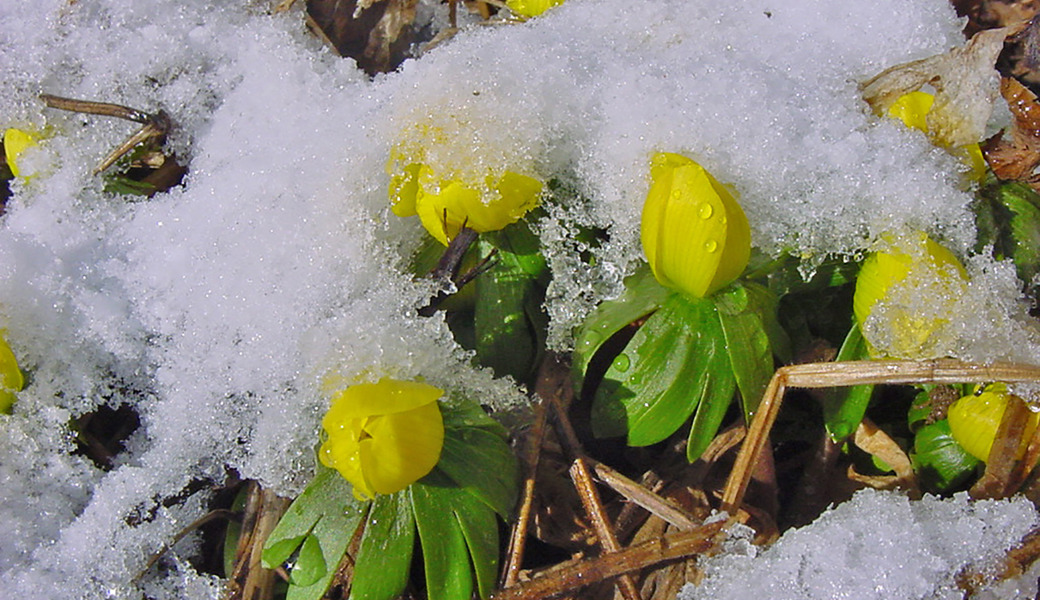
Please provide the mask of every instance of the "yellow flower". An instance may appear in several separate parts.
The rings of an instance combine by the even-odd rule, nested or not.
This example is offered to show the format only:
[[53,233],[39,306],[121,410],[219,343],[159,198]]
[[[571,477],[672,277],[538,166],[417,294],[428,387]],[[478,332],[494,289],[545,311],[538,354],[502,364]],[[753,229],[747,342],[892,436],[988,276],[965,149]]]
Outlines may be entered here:
[[750,230],[746,216],[731,192],[696,162],[681,155],[669,153],[658,153],[653,157],[651,165],[651,186],[643,208],[641,231],[643,249],[654,275],[661,284],[697,297],[704,297],[729,284],[743,272],[750,258]]
[[549,9],[562,4],[564,0],[506,0],[506,4],[512,12],[525,17],[532,17],[540,15]]
[[[1009,395],[1006,385],[999,383],[977,386],[972,394],[961,398],[949,407],[948,420],[953,438],[971,455],[983,462],[987,461],[998,429],[1007,406]],[[1029,420],[1026,425],[1018,452],[1018,457],[1023,455],[1040,421],[1040,413],[1030,413]]]
[[21,177],[21,170],[18,165],[18,157],[27,149],[37,145],[37,141],[34,135],[18,129],[10,128],[4,132],[3,141],[6,161],[12,173],[16,177]]
[[430,472],[439,460],[444,438],[443,421],[437,401],[444,391],[427,384],[383,378],[378,383],[353,385],[334,395],[330,408],[322,422],[327,438],[320,448],[319,458],[323,464],[338,471],[352,484],[355,496],[360,499],[370,499],[376,494],[390,494],[401,490]]
[[872,353],[898,358],[917,359],[934,358],[946,354],[943,350],[947,341],[941,333],[943,327],[948,324],[953,307],[966,290],[968,277],[962,265],[950,251],[932,240],[924,232],[896,239],[885,238],[881,241],[885,247],[869,256],[863,264],[857,279],[853,302],[854,314],[864,336],[871,346]]
[[517,221],[538,204],[543,187],[543,183],[531,177],[508,171],[497,177],[490,175],[481,183],[465,182],[457,179],[443,180],[427,165],[413,162],[392,177],[389,192],[393,213],[402,217],[418,215],[428,232],[445,246],[465,226],[480,233],[499,230]]
[[16,399],[16,393],[24,387],[24,379],[14,354],[6,341],[0,336],[0,413],[9,413]]
[[[906,126],[924,132],[935,143],[944,147],[935,137],[935,133],[928,123],[928,116],[936,99],[932,94],[921,91],[914,91],[901,96],[889,107],[888,114],[893,117],[900,119]],[[955,148],[949,148],[950,152],[961,159],[970,169],[970,177],[977,181],[982,179],[985,175],[987,166],[978,143],[972,143]]]

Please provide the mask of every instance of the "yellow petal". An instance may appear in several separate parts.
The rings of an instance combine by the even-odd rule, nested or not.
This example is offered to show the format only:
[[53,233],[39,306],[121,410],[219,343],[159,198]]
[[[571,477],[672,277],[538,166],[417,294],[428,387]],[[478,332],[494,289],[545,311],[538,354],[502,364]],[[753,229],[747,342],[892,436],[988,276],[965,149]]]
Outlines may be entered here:
[[16,399],[16,393],[24,388],[24,379],[14,354],[6,341],[0,336],[0,413],[9,413]]
[[436,181],[432,173],[424,166],[418,177],[419,189],[416,201],[417,212],[426,230],[445,246],[464,226],[481,233],[499,230],[517,221],[538,204],[543,186],[542,182],[531,177],[507,171],[496,181],[490,177],[484,187],[494,191],[492,196],[484,198],[478,188],[458,180],[443,182]]
[[527,17],[533,17],[541,14],[551,8],[562,4],[564,0],[507,0],[506,3],[510,10],[517,14]]
[[729,284],[742,273],[750,257],[750,229],[743,211],[728,189],[694,161],[678,154],[659,153],[652,159],[651,174],[652,183],[643,210],[641,232],[643,248],[653,272],[662,285],[678,289],[696,297],[703,297]]
[[[1009,394],[1005,385],[998,383],[985,386],[978,386],[973,394],[961,398],[951,406],[948,412],[948,420],[953,438],[970,454],[983,462],[987,461],[1001,421],[1008,403]],[[1029,421],[1026,425],[1019,451],[1019,457],[1024,453],[1032,436],[1040,422],[1040,414],[1032,412]]]
[[339,422],[376,415],[398,413],[414,409],[425,404],[433,403],[444,394],[442,390],[424,383],[385,378],[376,383],[353,385],[335,395],[330,408],[323,421],[323,426],[328,423],[338,427]]
[[4,145],[6,161],[12,173],[16,177],[21,177],[21,170],[18,165],[18,157],[27,149],[37,145],[35,137],[29,133],[18,129],[10,128],[5,131],[4,136]]
[[370,437],[361,441],[360,455],[362,471],[372,490],[381,494],[389,494],[399,491],[429,473],[439,460],[444,438],[443,422],[438,404],[434,402],[409,411],[371,418],[364,429]]
[[890,116],[900,119],[906,126],[924,132],[928,131],[926,118],[934,102],[934,95],[921,91],[915,91],[902,95],[889,108],[888,112]]
[[416,214],[416,199],[418,191],[418,179],[422,164],[414,163],[406,166],[403,172],[392,176],[389,188],[389,195],[391,202],[391,208],[395,215],[402,217],[412,216]]
[[968,278],[963,266],[950,251],[932,240],[923,232],[899,239],[886,239],[886,248],[869,256],[864,262],[858,276],[853,301],[854,315],[873,352],[891,357],[915,359],[934,358],[938,342],[934,337],[949,321],[950,314],[959,297],[965,292]]
[[443,421],[437,400],[444,393],[439,389],[424,383],[384,379],[377,383],[352,386],[336,394],[322,424],[327,436],[319,451],[319,460],[328,467],[335,469],[352,484],[355,496],[362,499],[370,498],[377,493],[389,494],[400,490],[428,473],[438,462],[444,438]]

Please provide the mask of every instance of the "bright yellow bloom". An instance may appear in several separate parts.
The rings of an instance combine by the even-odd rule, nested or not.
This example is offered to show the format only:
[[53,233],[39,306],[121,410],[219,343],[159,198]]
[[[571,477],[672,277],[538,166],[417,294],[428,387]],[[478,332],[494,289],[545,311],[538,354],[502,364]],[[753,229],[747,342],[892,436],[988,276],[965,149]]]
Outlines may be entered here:
[[532,17],[540,15],[549,9],[562,4],[564,0],[506,0],[506,4],[512,12],[525,17]]
[[[1006,386],[1001,383],[977,386],[973,394],[961,398],[949,407],[948,420],[953,438],[971,455],[983,462],[987,461],[1010,396]],[[1040,421],[1040,413],[1031,413],[1023,434],[1018,453],[1019,457],[1024,453]]]
[[915,359],[936,358],[942,355],[945,341],[938,333],[947,324],[953,307],[966,290],[968,277],[962,265],[950,251],[932,240],[924,232],[894,240],[882,239],[885,248],[867,257],[858,275],[853,302],[856,320],[873,353],[899,358]]
[[[929,127],[928,116],[936,99],[932,94],[921,91],[914,91],[899,97],[889,109],[889,115],[902,121],[907,127],[919,130],[927,134],[934,143],[938,143],[934,136],[933,128]],[[961,159],[971,170],[971,178],[977,181],[982,179],[985,175],[987,166],[978,143],[972,143],[955,148],[949,148],[950,152]]]
[[6,161],[12,173],[16,177],[21,177],[21,170],[18,165],[18,157],[27,149],[37,145],[37,141],[34,135],[18,129],[10,128],[4,132],[3,141]]
[[16,399],[16,393],[24,387],[24,379],[14,354],[6,341],[0,336],[0,413],[9,413]]
[[385,379],[377,383],[352,385],[336,394],[321,424],[328,436],[318,453],[323,464],[338,471],[352,484],[355,496],[360,499],[370,499],[376,494],[390,494],[401,490],[430,472],[439,460],[444,438],[443,420],[437,401],[443,394],[442,390],[423,383]]
[[393,213],[402,217],[418,215],[428,232],[445,246],[465,226],[480,233],[499,230],[517,221],[538,204],[544,184],[536,179],[507,170],[500,176],[488,175],[483,182],[474,183],[457,180],[442,180],[427,164],[413,163],[406,166],[402,172],[393,175],[389,189]]
[[658,152],[651,161],[651,186],[643,208],[641,230],[643,249],[654,275],[661,284],[682,291],[695,297],[704,297],[729,284],[741,274],[749,261],[751,244],[749,224],[743,211],[731,192],[696,162],[682,155]]

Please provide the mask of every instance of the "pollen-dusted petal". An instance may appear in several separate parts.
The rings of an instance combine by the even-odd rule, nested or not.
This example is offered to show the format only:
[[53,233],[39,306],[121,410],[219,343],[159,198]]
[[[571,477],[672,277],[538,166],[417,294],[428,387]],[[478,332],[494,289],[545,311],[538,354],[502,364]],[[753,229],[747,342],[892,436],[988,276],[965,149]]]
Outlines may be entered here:
[[439,460],[444,438],[443,420],[437,403],[433,402],[408,411],[371,418],[365,426],[366,435],[360,444],[361,469],[375,493],[388,494],[401,490],[430,472]]
[[35,137],[29,133],[15,128],[8,128],[4,134],[4,148],[6,161],[13,175],[17,177],[21,177],[21,170],[18,165],[18,158],[27,148],[37,145]]
[[8,413],[16,399],[16,393],[24,388],[24,379],[14,354],[6,340],[0,337],[0,413]]
[[[974,393],[961,398],[949,408],[948,419],[953,439],[970,454],[981,461],[986,462],[1008,403],[1009,393],[1005,385],[1000,383],[976,388]],[[1024,453],[1040,419],[1040,414],[1032,413],[1023,433],[1019,454]]]
[[703,297],[725,286],[741,274],[750,257],[750,231],[746,216],[730,192],[696,162],[677,154],[659,153],[652,159],[651,170],[652,185],[643,208],[641,232],[644,251],[654,274],[663,285],[675,288],[697,297]]

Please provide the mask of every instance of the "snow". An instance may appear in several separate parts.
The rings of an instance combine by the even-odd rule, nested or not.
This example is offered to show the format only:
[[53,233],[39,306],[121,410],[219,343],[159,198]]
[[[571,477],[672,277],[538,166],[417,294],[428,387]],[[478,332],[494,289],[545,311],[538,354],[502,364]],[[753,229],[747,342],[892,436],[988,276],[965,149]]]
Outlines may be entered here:
[[[755,546],[745,545],[742,553],[732,541],[735,550],[703,561],[706,577],[699,587],[689,585],[679,594],[679,600],[701,600],[715,598],[747,598],[807,600],[844,598],[896,600],[963,599],[964,591],[957,588],[957,576],[967,571],[987,573],[997,566],[1007,550],[1018,543],[1039,522],[1035,507],[1025,498],[1005,501],[969,501],[965,492],[944,501],[930,496],[913,503],[900,493],[862,490],[849,501],[823,514],[810,526],[786,532],[774,545],[756,555]],[[1010,600],[1036,597],[1036,578],[1025,577],[1002,588],[1000,597]]]
[[[618,293],[621,279],[641,260],[637,227],[651,152],[665,150],[693,156],[739,193],[759,249],[821,260],[828,253],[856,255],[881,233],[898,226],[927,230],[964,255],[974,235],[958,163],[917,133],[869,114],[856,83],[894,64],[936,54],[960,43],[960,24],[944,0],[860,2],[850,6],[819,1],[703,3],[677,0],[573,0],[523,25],[474,26],[395,73],[368,81],[350,61],[334,57],[306,32],[299,9],[272,15],[266,2],[48,0],[32,3],[0,0],[0,126],[38,131],[44,141],[24,158],[29,178],[18,182],[0,227],[0,325],[30,379],[11,416],[0,416],[0,530],[0,587],[8,597],[140,598],[218,598],[221,583],[191,567],[193,537],[174,548],[162,568],[143,572],[149,556],[206,510],[210,486],[232,470],[285,494],[297,493],[312,474],[325,379],[373,380],[381,376],[417,377],[504,409],[525,402],[522,389],[471,366],[441,318],[416,317],[432,286],[407,275],[407,260],[425,234],[415,219],[401,220],[388,212],[386,163],[394,146],[423,144],[430,127],[452,131],[445,144],[429,148],[430,160],[447,169],[520,168],[578,191],[538,225],[554,276],[547,303],[552,347],[567,349],[572,329],[595,303]],[[145,201],[106,194],[90,169],[135,128],[123,121],[46,109],[37,98],[41,92],[168,112],[177,126],[168,143],[191,168],[184,186]],[[963,313],[993,315],[963,333],[966,349],[988,349],[985,357],[1040,361],[1036,335],[1026,328],[1012,268],[977,258],[968,270],[986,279]],[[143,421],[110,472],[75,454],[72,420],[103,406],[133,405]],[[601,227],[610,233],[591,266],[578,260],[577,228]],[[421,9],[443,24],[445,8],[426,1]]]

